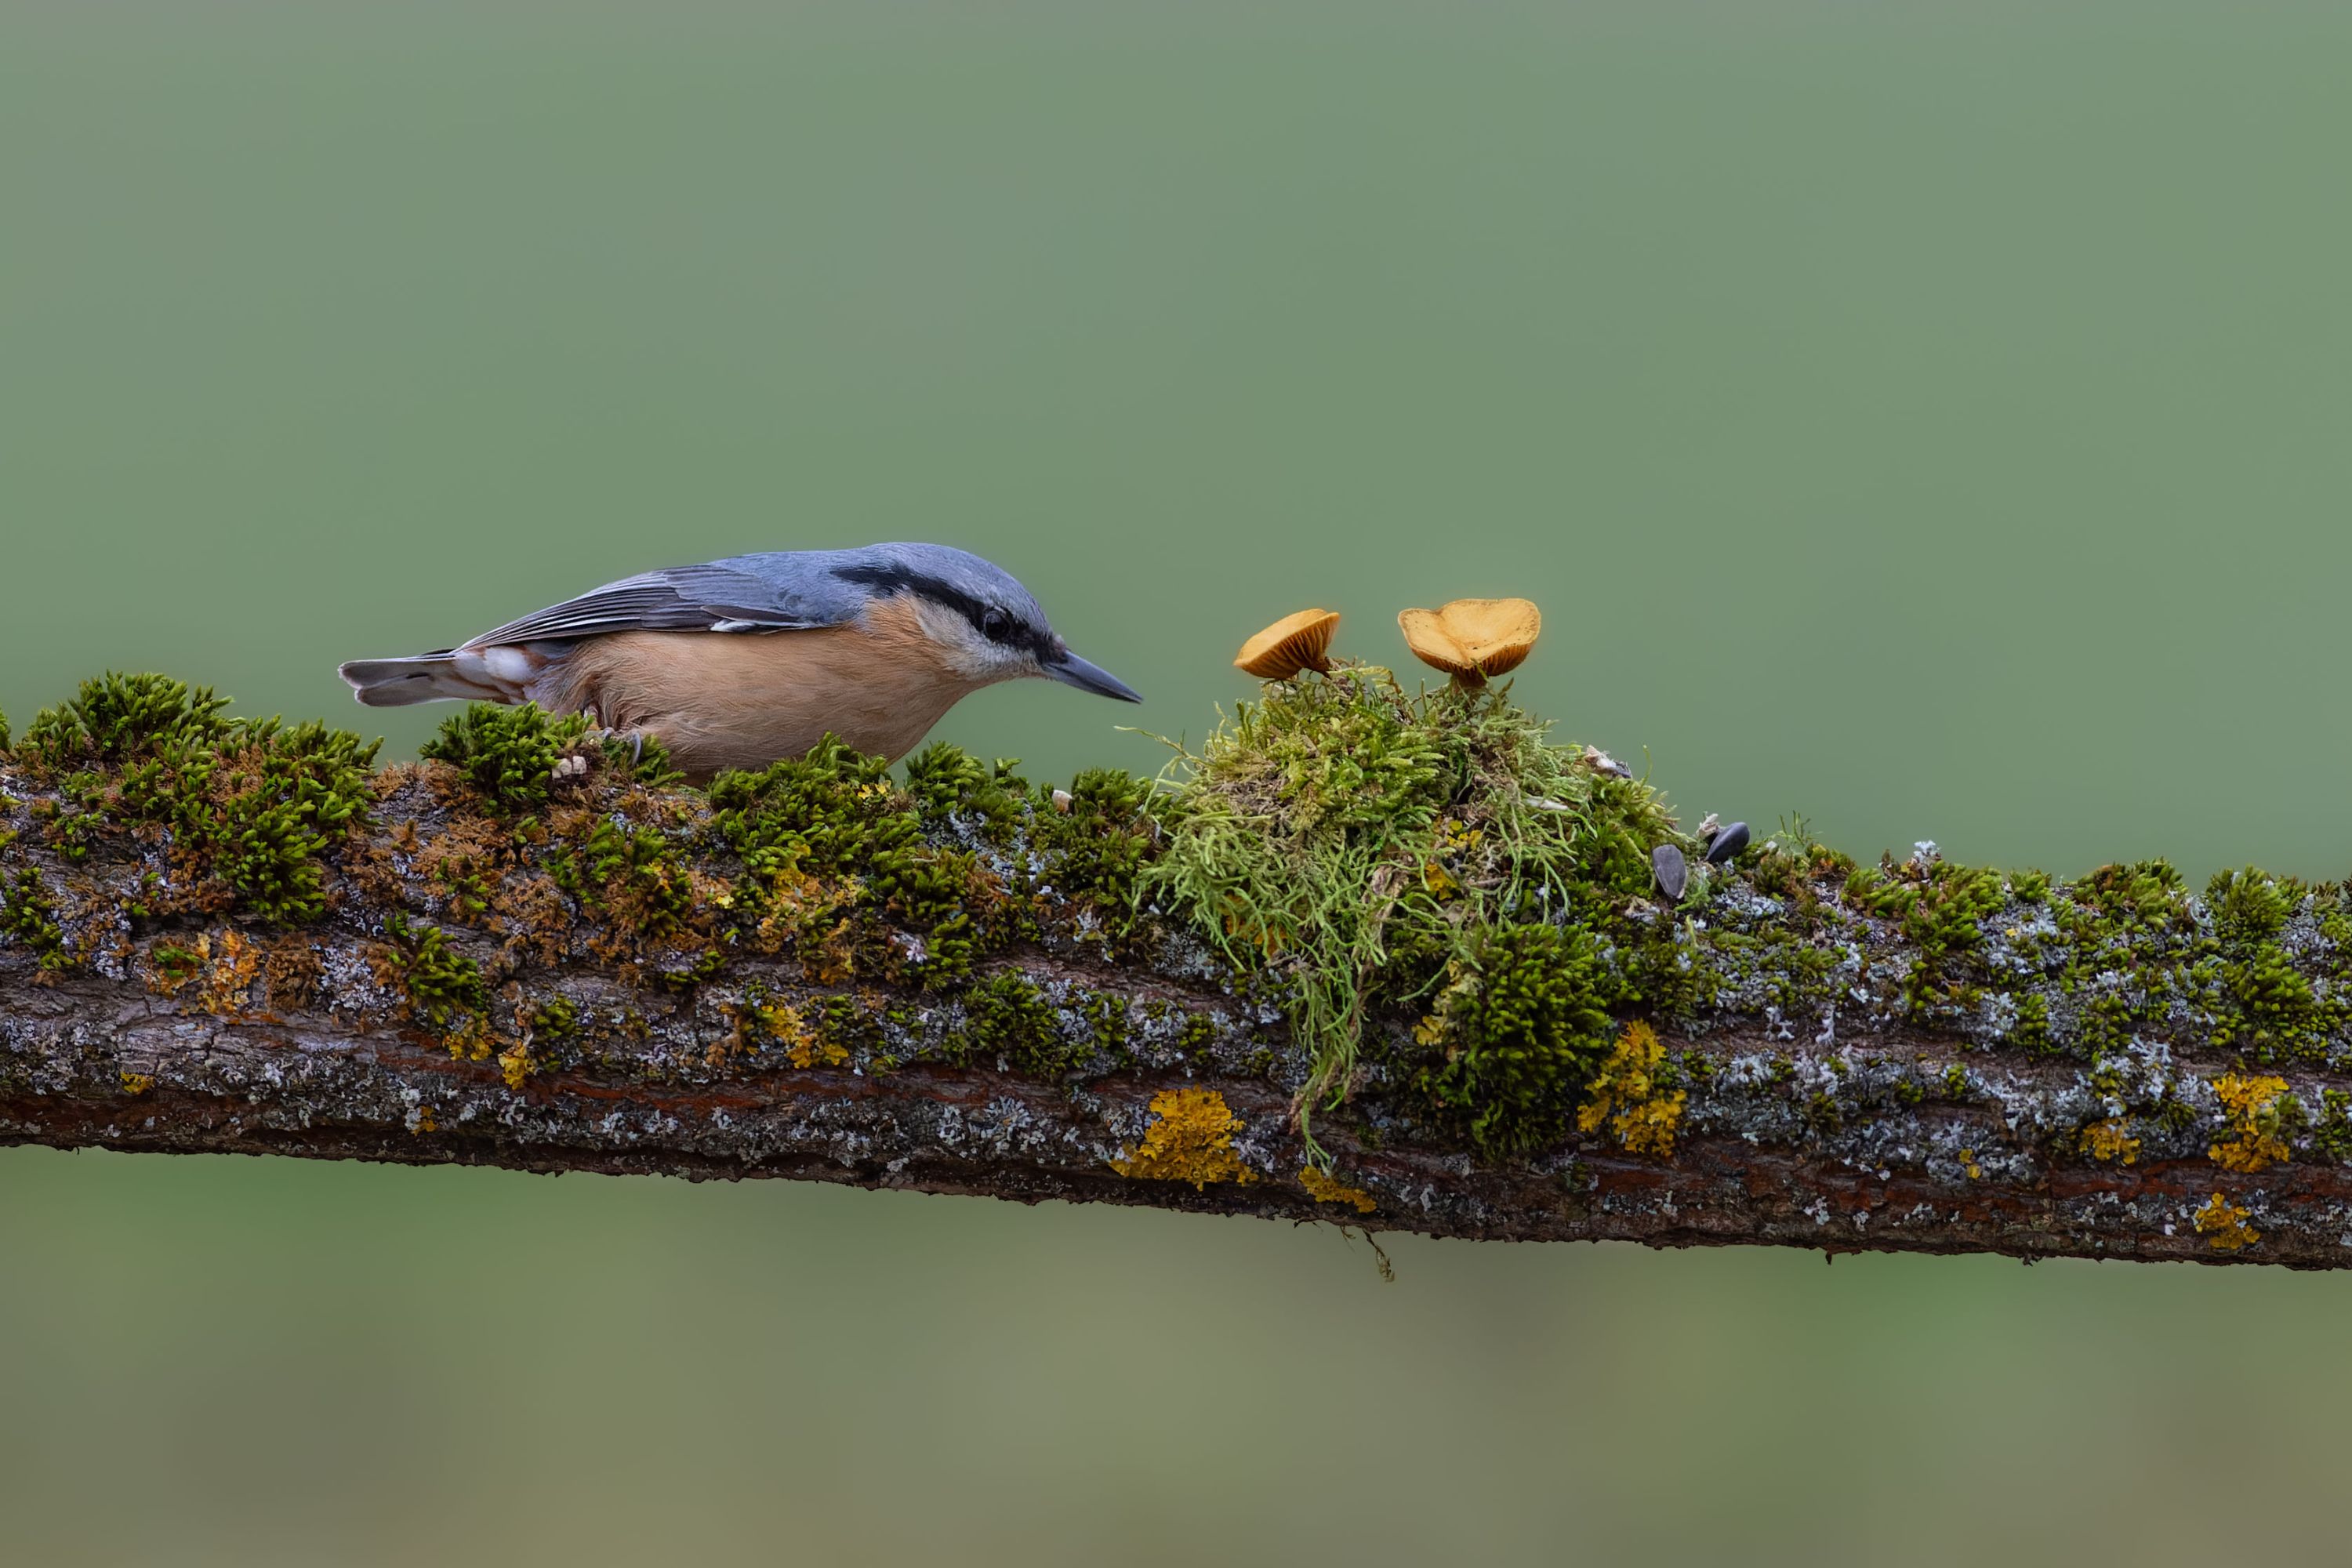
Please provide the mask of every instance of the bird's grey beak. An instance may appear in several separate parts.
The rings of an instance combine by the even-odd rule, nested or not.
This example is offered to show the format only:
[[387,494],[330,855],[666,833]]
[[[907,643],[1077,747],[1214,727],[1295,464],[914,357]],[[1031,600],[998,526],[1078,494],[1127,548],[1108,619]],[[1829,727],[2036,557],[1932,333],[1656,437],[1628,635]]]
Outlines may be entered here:
[[1040,662],[1043,672],[1051,679],[1093,693],[1129,702],[1142,702],[1141,697],[1108,671],[1062,647]]

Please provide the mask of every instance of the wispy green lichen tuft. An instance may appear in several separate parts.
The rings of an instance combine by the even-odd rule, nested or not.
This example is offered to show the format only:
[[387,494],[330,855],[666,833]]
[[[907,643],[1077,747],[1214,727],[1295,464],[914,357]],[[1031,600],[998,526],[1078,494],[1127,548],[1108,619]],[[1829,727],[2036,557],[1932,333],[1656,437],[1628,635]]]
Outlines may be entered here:
[[[1586,931],[1612,922],[1652,889],[1651,850],[1664,842],[1694,848],[1654,791],[1591,766],[1580,750],[1551,743],[1548,726],[1511,705],[1502,691],[1409,694],[1382,668],[1344,666],[1330,674],[1268,686],[1193,753],[1179,755],[1163,852],[1139,875],[1143,895],[1189,915],[1237,963],[1278,976],[1291,993],[1294,1025],[1316,1058],[1308,1103],[1332,1104],[1350,1089],[1366,1017],[1465,974],[1484,975],[1486,955],[1546,940],[1580,952],[1579,937],[1556,931],[1548,939],[1499,936],[1490,928],[1548,923]],[[1489,1083],[1511,1103],[1486,1121],[1481,1138],[1503,1137],[1540,1102],[1572,1102],[1590,1017],[1580,999],[1522,999],[1538,1011],[1531,1034],[1456,1038],[1449,1048],[1502,1052],[1428,1078],[1458,1105]]]

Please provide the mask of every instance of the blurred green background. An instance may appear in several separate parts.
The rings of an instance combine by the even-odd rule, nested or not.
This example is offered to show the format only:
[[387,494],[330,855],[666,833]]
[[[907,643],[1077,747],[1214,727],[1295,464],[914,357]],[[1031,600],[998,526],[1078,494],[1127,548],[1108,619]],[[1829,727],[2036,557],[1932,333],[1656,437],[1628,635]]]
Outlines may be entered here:
[[[2352,401],[2351,14],[2340,7],[2155,4],[1004,5],[25,4],[0,3],[0,703],[18,721],[110,664],[213,681],[244,708],[381,725],[406,754],[441,711],[361,714],[331,675],[337,659],[436,647],[617,574],[740,550],[929,538],[981,550],[1026,580],[1075,646],[1150,696],[1130,710],[1036,682],[967,701],[941,733],[1042,775],[1160,756],[1118,722],[1197,736],[1245,686],[1225,664],[1246,632],[1310,602],[1345,611],[1344,652],[1397,659],[1394,610],[1461,594],[1527,594],[1549,617],[1518,694],[1575,737],[1642,760],[1684,807],[1769,822],[1792,809],[1857,854],[1936,837],[1957,857],[2074,871],[2118,857],[2352,874],[2342,671]],[[0,1162],[0,1554],[22,1563],[1266,1562],[2207,1563],[2331,1550],[2352,1369],[2336,1352],[2352,1281],[2278,1272],[1391,1242],[1398,1282],[1328,1229],[824,1190],[9,1152]]]

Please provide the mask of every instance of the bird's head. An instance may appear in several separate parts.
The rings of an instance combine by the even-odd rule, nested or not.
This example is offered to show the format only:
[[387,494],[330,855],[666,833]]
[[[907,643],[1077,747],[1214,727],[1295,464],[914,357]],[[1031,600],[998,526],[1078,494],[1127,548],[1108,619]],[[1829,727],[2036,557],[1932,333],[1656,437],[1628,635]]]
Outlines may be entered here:
[[914,613],[922,636],[944,663],[975,686],[1037,675],[1116,700],[1139,703],[1141,697],[1108,671],[1071,652],[1032,595],[1011,574],[981,557],[944,545],[900,543],[875,546],[833,570],[836,578],[860,586],[877,600],[903,597]]

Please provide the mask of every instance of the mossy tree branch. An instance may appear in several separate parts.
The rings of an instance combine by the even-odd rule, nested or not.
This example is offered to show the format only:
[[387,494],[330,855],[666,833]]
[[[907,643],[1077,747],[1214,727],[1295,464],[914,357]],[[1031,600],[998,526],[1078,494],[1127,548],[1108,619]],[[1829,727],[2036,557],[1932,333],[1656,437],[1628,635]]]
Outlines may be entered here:
[[[1014,1198],[1116,1202],[1478,1237],[2343,1265],[2352,1254],[2352,1038],[2345,999],[2352,930],[2345,892],[2242,872],[2192,897],[2163,866],[2112,867],[2073,885],[1948,866],[1931,853],[1861,868],[1790,831],[1767,839],[1672,907],[1631,884],[1608,823],[1674,833],[1653,795],[1594,765],[1570,805],[1598,857],[1564,909],[1468,932],[1407,987],[1365,984],[1343,1094],[1300,1128],[1301,1094],[1334,1060],[1291,1029],[1299,970],[1264,953],[1272,926],[1207,921],[1169,891],[1189,819],[1119,773],[1087,774],[1055,793],[939,748],[899,785],[871,760],[831,751],[702,793],[668,787],[652,761],[586,752],[584,772],[555,766],[587,738],[548,721],[454,727],[441,759],[381,770],[345,736],[225,720],[202,693],[131,680],[39,718],[0,763],[0,1142],[714,1176],[774,1175]],[[1441,918],[1478,874],[1466,767],[1421,879]],[[1468,707],[1413,721],[1473,724]]]

